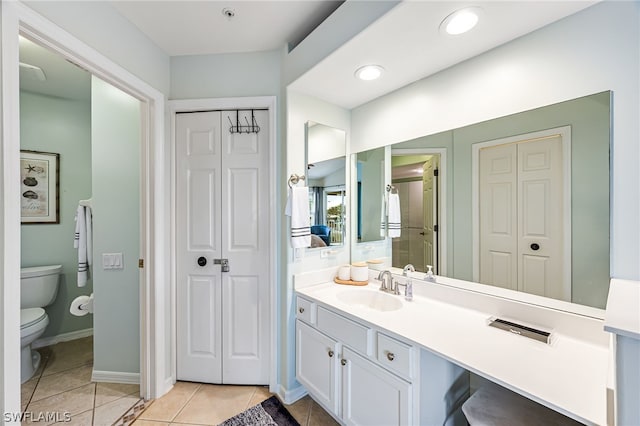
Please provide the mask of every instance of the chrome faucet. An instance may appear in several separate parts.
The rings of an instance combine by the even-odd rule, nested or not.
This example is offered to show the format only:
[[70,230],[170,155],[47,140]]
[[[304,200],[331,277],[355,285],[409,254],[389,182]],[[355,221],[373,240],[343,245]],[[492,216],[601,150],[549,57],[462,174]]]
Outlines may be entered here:
[[377,279],[381,281],[381,283],[380,290],[388,292],[392,291],[393,287],[393,278],[390,271],[389,270],[385,270],[380,272]]
[[415,272],[415,267],[411,264],[407,264],[403,269],[403,276],[408,276],[408,272]]

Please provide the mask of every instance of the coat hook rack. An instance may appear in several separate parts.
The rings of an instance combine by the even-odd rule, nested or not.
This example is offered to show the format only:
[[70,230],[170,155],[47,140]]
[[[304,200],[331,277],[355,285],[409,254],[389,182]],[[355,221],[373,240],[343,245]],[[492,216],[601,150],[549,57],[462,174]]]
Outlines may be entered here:
[[251,113],[251,123],[246,116],[244,117],[246,124],[240,124],[239,111],[250,111],[248,110],[236,110],[236,115],[235,126],[230,116],[227,117],[230,123],[229,131],[233,134],[237,133],[239,134],[243,133],[247,134],[252,133],[260,133],[260,128],[255,117],[254,111],[252,108]]

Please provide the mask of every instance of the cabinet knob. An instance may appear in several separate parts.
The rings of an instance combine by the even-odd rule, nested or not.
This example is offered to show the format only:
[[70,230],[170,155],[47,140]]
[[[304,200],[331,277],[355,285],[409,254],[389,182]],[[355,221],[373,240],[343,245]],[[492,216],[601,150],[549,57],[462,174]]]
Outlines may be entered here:
[[328,352],[328,356],[331,357],[335,356],[334,355],[334,351],[330,350]]
[[341,365],[344,366],[347,364],[347,360],[345,359],[341,359]]
[[202,256],[197,259],[197,264],[201,267],[202,267],[206,266],[207,262],[206,258],[203,256]]
[[387,352],[386,356],[389,361],[393,361],[395,359],[395,355],[391,352]]
[[304,313],[305,309],[302,307],[301,306],[298,310],[300,314]]
[[530,246],[531,249],[535,251],[539,250],[540,249],[540,245],[536,243],[532,243]]

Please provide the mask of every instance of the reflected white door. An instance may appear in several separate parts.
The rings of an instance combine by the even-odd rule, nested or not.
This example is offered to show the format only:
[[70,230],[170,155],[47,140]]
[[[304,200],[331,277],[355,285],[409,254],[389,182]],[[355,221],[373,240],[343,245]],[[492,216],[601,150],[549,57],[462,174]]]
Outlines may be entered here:
[[434,227],[436,214],[435,191],[435,185],[434,172],[436,168],[435,164],[436,158],[435,155],[423,164],[423,178],[422,182],[423,196],[422,195],[423,207],[422,212],[424,217],[422,234],[423,252],[424,258],[422,268],[426,271],[426,265],[432,265],[434,274],[438,272],[437,267],[437,252],[436,235]]
[[[225,124],[231,119],[235,122],[235,110],[178,114],[176,120],[177,221],[176,225],[177,257],[177,379],[212,383],[267,384],[269,376],[269,253],[268,249],[269,225],[265,212],[269,212],[268,159],[268,111],[254,111],[261,128],[259,133],[231,134]],[[223,272],[223,259],[228,260],[229,272]]]
[[481,149],[479,154],[480,174],[480,282],[497,286],[560,299],[570,300],[570,295],[563,294],[563,180],[562,137],[557,135],[552,137],[497,146]]

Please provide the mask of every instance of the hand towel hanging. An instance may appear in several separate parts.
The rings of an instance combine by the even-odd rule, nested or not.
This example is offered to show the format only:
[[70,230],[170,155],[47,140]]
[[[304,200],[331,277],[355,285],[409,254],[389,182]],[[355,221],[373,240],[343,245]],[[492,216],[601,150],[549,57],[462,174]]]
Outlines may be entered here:
[[397,238],[401,236],[401,219],[400,204],[399,195],[396,193],[389,193],[388,210],[388,236],[392,238]]
[[78,264],[77,283],[78,287],[84,287],[89,279],[89,267],[92,262],[92,226],[91,207],[78,206],[76,214],[76,224],[74,238],[74,248],[78,248]]
[[309,196],[308,187],[294,187],[290,188],[285,214],[291,217],[291,246],[294,248],[309,247],[311,243],[309,204]]

